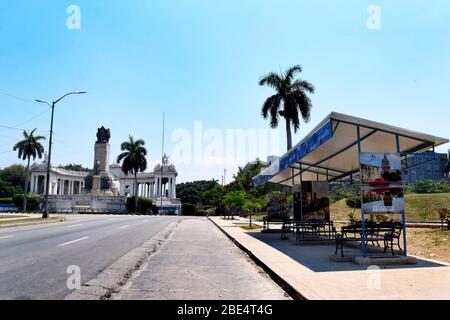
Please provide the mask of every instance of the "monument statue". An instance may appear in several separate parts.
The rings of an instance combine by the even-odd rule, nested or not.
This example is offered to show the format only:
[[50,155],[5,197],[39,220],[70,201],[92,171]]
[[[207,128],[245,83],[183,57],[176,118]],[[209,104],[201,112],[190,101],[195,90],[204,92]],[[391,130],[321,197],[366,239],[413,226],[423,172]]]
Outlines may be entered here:
[[162,159],[162,163],[163,165],[167,165],[169,162],[168,158],[166,154],[165,153]]
[[95,152],[94,157],[94,165],[93,169],[89,175],[85,179],[85,188],[88,193],[93,194],[101,194],[110,195],[114,194],[112,189],[112,184],[113,178],[109,171],[109,166],[110,148],[109,141],[111,137],[111,131],[103,126],[97,130],[97,140],[94,147]]
[[96,143],[109,143],[109,142],[111,135],[110,129],[106,129],[103,125],[102,127],[98,129],[97,134],[97,139]]

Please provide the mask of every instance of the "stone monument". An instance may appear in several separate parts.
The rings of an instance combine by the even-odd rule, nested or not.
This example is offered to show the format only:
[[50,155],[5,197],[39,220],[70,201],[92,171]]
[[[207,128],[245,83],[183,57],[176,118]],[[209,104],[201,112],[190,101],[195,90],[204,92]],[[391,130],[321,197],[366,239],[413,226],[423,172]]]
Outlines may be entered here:
[[117,190],[113,190],[112,187],[113,178],[109,171],[110,146],[109,142],[111,135],[110,130],[102,126],[97,132],[97,140],[94,147],[94,169],[85,179],[85,189],[86,193],[96,195],[117,195]]

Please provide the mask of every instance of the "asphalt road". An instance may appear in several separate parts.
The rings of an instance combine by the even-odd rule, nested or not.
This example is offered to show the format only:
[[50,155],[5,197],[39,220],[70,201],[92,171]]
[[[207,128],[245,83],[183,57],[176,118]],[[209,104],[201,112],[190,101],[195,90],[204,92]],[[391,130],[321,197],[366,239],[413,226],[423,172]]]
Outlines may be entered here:
[[67,280],[69,276],[67,268],[73,265],[80,267],[82,283],[89,281],[125,254],[160,232],[165,227],[181,218],[175,217],[121,216],[110,216],[106,217],[79,219],[75,221],[4,229],[0,229],[0,299],[62,299],[71,292],[67,288]]

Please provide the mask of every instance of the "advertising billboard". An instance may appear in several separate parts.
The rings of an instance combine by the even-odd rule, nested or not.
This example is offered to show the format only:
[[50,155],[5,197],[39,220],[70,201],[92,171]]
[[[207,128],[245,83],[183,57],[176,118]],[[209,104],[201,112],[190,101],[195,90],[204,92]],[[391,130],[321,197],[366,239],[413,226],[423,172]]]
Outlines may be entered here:
[[400,153],[360,153],[360,163],[362,179],[361,187],[362,197],[362,206],[365,214],[402,214],[405,209],[403,186],[401,158]]
[[303,181],[302,184],[294,187],[294,218],[296,221],[323,220],[330,221],[330,213],[329,186],[327,181]]

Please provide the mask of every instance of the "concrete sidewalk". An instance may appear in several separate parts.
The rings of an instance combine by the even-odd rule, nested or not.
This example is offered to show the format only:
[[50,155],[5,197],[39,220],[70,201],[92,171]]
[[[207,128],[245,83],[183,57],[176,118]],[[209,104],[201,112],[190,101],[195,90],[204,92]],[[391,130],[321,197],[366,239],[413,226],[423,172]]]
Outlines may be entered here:
[[278,235],[263,234],[259,232],[247,232],[234,225],[233,221],[224,220],[220,217],[212,217],[211,220],[230,237],[259,261],[266,268],[275,274],[285,284],[305,299],[320,300],[327,299],[350,300],[369,299],[373,300],[434,299],[450,300],[450,268],[448,264],[421,259],[416,267],[384,267],[380,269],[372,267],[368,270],[360,266],[356,266],[350,263],[337,263],[329,260],[329,255],[335,250],[319,245],[297,246],[292,242],[281,241]]
[[113,295],[110,299],[119,300],[189,300],[193,299],[204,300],[285,300],[291,298],[258,267],[217,228],[207,218],[192,218],[180,222],[171,235],[157,252],[150,257],[147,262],[131,280],[122,288],[118,294]]

